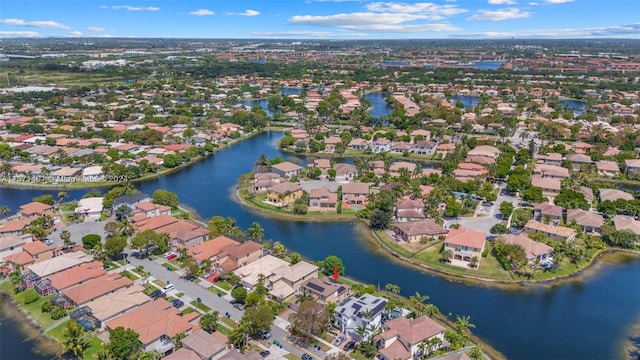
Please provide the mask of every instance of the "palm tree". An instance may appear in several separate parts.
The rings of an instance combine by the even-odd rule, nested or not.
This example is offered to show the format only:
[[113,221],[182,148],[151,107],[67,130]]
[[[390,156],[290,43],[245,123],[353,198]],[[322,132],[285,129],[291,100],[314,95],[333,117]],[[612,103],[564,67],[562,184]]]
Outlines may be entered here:
[[241,279],[238,275],[232,272],[228,272],[230,273],[225,274],[225,280],[232,285],[236,286],[235,285],[240,283]]
[[67,230],[62,230],[60,234],[60,237],[63,241],[63,246],[67,248],[72,246],[75,244],[70,240],[71,236],[71,233]]
[[1,207],[0,208],[0,215],[1,215],[6,218],[8,214],[12,213],[11,212],[10,208],[8,206],[4,205]]
[[259,241],[258,242],[262,240],[264,236],[264,230],[261,225],[257,222],[253,222],[248,229],[247,232],[248,238],[252,240]]
[[470,261],[470,264],[472,268],[478,267],[477,266],[479,262],[479,260],[477,256],[473,256]]
[[125,219],[118,223],[118,230],[119,236],[124,236],[128,237],[134,234],[135,230],[130,220],[126,219]]
[[364,339],[364,337],[367,332],[367,326],[365,325],[358,325],[356,329],[356,333],[358,334],[358,339],[361,343]]
[[449,263],[453,256],[453,254],[451,250],[446,250],[442,252],[440,258],[441,262]]
[[463,346],[468,342],[470,335],[469,328],[475,328],[474,324],[470,323],[470,316],[465,316],[461,317],[456,315],[456,320],[454,324],[455,329],[457,335],[461,337],[464,342],[462,345]]
[[201,316],[199,323],[201,328],[209,333],[216,331],[218,319],[219,319],[219,312],[217,311],[213,311],[211,312]]
[[111,360],[113,359],[109,351],[107,350],[100,350],[96,355],[96,360]]
[[66,192],[59,192],[57,196],[58,198],[58,202],[61,203],[68,197],[68,193]]
[[205,274],[209,273],[212,270],[213,266],[212,262],[210,259],[206,259],[202,261],[200,265],[201,267],[202,273]]
[[471,360],[481,360],[484,358],[482,350],[480,345],[476,345],[468,354]]
[[182,343],[181,340],[187,336],[187,333],[183,331],[183,332],[178,333],[174,336],[173,340],[175,344],[175,348],[178,349],[182,347]]
[[387,283],[385,286],[385,290],[386,290],[394,294],[394,295],[398,295],[400,292],[400,287],[397,285],[391,283]]
[[426,304],[424,310],[425,308],[425,313],[428,317],[432,318],[436,315],[440,313],[439,309],[436,305],[432,304]]
[[87,345],[84,338],[85,334],[83,327],[74,320],[69,322],[68,322],[66,327],[63,333],[64,343],[64,351],[72,356],[77,359],[81,359]]
[[246,322],[241,321],[239,325],[234,329],[229,332],[228,337],[229,343],[243,350],[247,338],[247,334],[248,328]]
[[303,291],[296,295],[297,303],[299,304],[305,301],[309,301],[314,299],[313,298],[310,294],[305,291]]

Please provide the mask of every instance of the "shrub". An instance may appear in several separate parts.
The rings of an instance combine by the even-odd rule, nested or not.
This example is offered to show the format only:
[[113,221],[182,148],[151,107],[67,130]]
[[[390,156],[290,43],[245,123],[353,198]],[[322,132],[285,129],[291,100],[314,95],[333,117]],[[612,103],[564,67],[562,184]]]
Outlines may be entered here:
[[43,302],[41,307],[41,311],[44,313],[51,312],[54,306],[50,300],[47,301]]
[[89,234],[82,237],[82,242],[85,249],[89,249],[89,250],[93,249],[101,242],[101,238],[100,235],[96,234]]
[[33,289],[29,289],[24,292],[23,299],[25,305],[28,304],[32,303],[36,301],[40,298],[39,294]]
[[56,320],[60,319],[66,315],[67,311],[64,309],[60,307],[56,306],[54,306],[51,312],[51,318],[52,320]]
[[486,258],[488,256],[489,252],[489,248],[488,247],[482,252],[481,256],[484,258]]

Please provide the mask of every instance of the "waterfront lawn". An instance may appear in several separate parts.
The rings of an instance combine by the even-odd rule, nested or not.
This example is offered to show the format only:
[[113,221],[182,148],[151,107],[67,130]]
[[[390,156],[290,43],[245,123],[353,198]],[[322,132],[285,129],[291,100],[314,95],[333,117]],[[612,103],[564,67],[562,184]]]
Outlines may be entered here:
[[92,360],[97,358],[97,353],[104,349],[107,349],[107,344],[103,343],[101,339],[96,336],[93,336],[87,340],[87,346],[85,351],[83,355],[83,359]]
[[59,343],[63,343],[64,342],[64,338],[63,334],[68,322],[74,320],[69,320],[65,322],[54,328],[50,331],[45,334],[53,338],[59,342]]
[[42,304],[46,301],[48,301],[49,297],[44,297],[40,296],[38,300],[32,303],[28,304],[24,304],[24,296],[25,292],[15,293],[15,289],[10,288],[9,286],[8,290],[13,298],[18,302],[20,307],[26,310],[33,319],[44,329],[46,329],[55,323],[58,320],[51,320],[51,313],[42,313],[41,308]]

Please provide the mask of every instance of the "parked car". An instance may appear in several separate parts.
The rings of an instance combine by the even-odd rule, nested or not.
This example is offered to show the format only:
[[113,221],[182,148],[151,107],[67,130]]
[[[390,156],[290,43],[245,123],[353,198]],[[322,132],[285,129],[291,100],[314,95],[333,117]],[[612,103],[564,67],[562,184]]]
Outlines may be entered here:
[[54,241],[49,239],[47,239],[46,241],[45,239],[45,244],[48,246],[52,246],[54,243]]
[[259,353],[261,357],[265,358],[269,356],[270,355],[270,351],[266,350],[264,351],[263,351]]
[[306,360],[313,360],[313,357],[311,355],[304,353],[303,355],[302,353],[301,359]]
[[347,351],[353,350],[355,348],[356,342],[352,340],[351,340],[344,346],[344,350]]
[[172,290],[176,288],[175,287],[173,284],[170,284],[166,285],[163,289],[163,293],[167,293],[167,292]]
[[185,303],[181,300],[179,299],[175,299],[172,301],[172,305],[176,308],[179,308],[183,306],[184,304]]
[[333,344],[336,346],[338,346],[346,339],[345,336],[340,336],[334,340]]
[[271,337],[271,333],[270,332],[265,330],[261,330],[259,336],[263,339],[269,339]]
[[163,294],[162,290],[158,289],[153,291],[148,295],[151,298],[155,300],[156,299],[159,297],[161,297]]
[[246,308],[245,307],[244,305],[239,303],[235,303],[234,305],[233,303],[233,307],[241,311],[242,311]]

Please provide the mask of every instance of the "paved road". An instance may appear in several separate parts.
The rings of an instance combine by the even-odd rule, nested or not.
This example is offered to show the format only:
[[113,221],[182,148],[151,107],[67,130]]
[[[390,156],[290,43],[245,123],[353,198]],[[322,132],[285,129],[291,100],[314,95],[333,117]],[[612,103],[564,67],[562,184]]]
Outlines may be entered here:
[[504,201],[512,202],[516,207],[518,199],[509,194],[505,189],[505,185],[500,185],[498,196],[496,201],[493,202],[493,206],[489,207],[482,207],[478,214],[485,216],[471,217],[462,217],[455,219],[445,220],[445,227],[448,228],[453,224],[459,224],[468,228],[488,233],[492,226],[502,221],[502,215],[499,210],[500,203]]
[[[75,224],[69,225],[63,228],[68,231],[72,234],[70,240],[78,244],[82,244],[82,237],[89,234],[97,234],[101,236],[104,241],[106,236],[106,232],[104,231],[104,227],[109,221],[95,221],[91,220],[86,222]],[[48,236],[48,239],[53,240],[55,244],[62,246],[64,242],[60,238],[61,229],[57,229]]]

